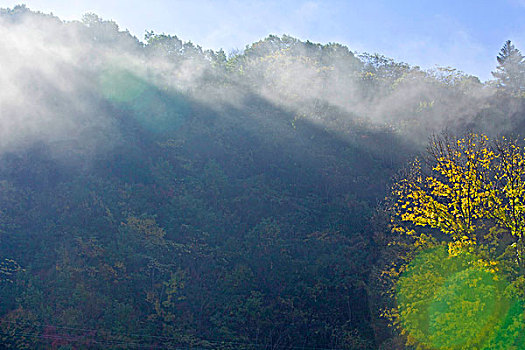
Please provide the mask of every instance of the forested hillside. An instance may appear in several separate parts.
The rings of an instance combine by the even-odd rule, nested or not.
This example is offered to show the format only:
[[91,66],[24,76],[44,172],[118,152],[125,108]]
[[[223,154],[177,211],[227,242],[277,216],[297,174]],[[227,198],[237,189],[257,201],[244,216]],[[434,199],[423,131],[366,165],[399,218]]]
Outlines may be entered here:
[[403,349],[404,337],[381,315],[394,301],[388,298],[389,285],[381,273],[399,258],[391,246],[391,223],[385,198],[390,196],[394,177],[415,157],[424,153],[430,135],[444,131],[456,135],[479,131],[491,137],[525,134],[525,64],[520,52],[508,41],[501,51],[493,81],[485,82],[449,67],[425,70],[375,54],[357,54],[337,43],[319,44],[273,34],[237,53],[207,50],[171,35],[148,32],[142,41],[91,13],[80,22],[68,22],[21,7],[0,10],[0,342],[6,348],[23,349],[145,348],[242,349]]

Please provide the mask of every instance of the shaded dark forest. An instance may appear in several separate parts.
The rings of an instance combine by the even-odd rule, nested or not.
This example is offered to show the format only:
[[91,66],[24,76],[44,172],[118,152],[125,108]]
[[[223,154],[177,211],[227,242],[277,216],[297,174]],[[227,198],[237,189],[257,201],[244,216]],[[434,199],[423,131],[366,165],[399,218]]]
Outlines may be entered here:
[[450,133],[481,132],[493,136],[525,134],[525,64],[519,50],[509,42],[503,43],[493,81],[485,82],[449,67],[426,70],[376,54],[357,54],[337,43],[319,44],[286,36],[270,36],[236,53],[207,50],[171,35],[148,32],[142,41],[91,13],[80,22],[67,22],[20,6],[0,11],[0,296],[0,344],[13,349],[157,348],[168,349],[404,349],[403,337],[381,313],[391,304],[381,272],[397,258],[390,246],[390,221],[383,207],[395,175],[424,150],[431,135],[445,130]]

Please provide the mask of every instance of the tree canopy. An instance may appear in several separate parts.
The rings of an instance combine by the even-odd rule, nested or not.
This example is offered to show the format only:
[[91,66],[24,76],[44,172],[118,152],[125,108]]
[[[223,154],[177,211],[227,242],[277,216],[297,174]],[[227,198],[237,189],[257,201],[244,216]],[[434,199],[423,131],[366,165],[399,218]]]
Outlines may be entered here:
[[[412,251],[416,257],[404,266],[405,271],[398,276],[396,296],[398,304],[391,315],[408,337],[409,343],[419,343],[440,349],[493,348],[505,338],[506,346],[516,346],[523,340],[512,332],[525,329],[525,323],[518,311],[522,306],[522,293],[516,293],[525,279],[523,264],[523,226],[525,184],[523,180],[525,149],[516,141],[501,138],[491,142],[486,135],[469,134],[457,140],[448,136],[431,138],[424,165],[416,161],[407,175],[394,185],[394,231],[411,236],[414,240]],[[418,227],[435,229],[429,231]]]

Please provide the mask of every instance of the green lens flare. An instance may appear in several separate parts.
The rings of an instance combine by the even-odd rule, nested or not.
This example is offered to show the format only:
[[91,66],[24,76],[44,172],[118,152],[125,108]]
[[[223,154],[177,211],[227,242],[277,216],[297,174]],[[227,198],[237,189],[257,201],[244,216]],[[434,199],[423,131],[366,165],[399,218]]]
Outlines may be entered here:
[[523,319],[523,310],[520,304],[510,299],[505,293],[508,283],[493,270],[484,267],[479,258],[468,253],[450,257],[446,247],[439,247],[421,253],[414,259],[400,279],[397,288],[397,297],[400,325],[409,336],[431,349],[521,349],[525,346],[519,338],[525,329]]
[[115,69],[106,69],[100,76],[99,80],[101,91],[105,98],[116,103],[129,103],[138,99],[143,92],[147,89],[147,85],[140,79],[127,70]]
[[173,131],[179,128],[187,119],[190,114],[190,105],[186,100],[183,95],[174,91],[167,91],[158,87],[130,71],[125,69],[111,68],[103,71],[99,78],[100,91],[105,98],[144,128],[155,133],[164,133]]
[[452,274],[437,291],[429,307],[429,333],[432,344],[439,348],[452,348],[468,344],[472,345],[484,340],[489,332],[495,327],[502,316],[498,312],[502,309],[498,307],[500,303],[499,289],[492,274],[477,267],[472,267]]

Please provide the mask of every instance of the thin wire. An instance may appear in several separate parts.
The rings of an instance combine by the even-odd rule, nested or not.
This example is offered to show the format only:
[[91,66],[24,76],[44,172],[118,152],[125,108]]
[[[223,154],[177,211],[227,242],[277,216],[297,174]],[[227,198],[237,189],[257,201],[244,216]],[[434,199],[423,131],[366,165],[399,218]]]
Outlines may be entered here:
[[[121,341],[103,340],[97,340],[89,339],[88,342],[90,343],[123,346],[143,347],[154,348],[158,348],[163,349],[161,348],[169,349],[166,347],[160,347],[154,344],[142,344],[130,342]],[[66,340],[72,342],[79,342],[83,340],[75,340],[70,337],[58,335],[54,335],[48,336],[36,333],[32,333],[22,332],[15,330],[14,329],[14,333],[20,336],[26,336],[46,340],[46,339],[51,340]],[[0,334],[1,333],[7,336],[12,336],[12,333],[0,330]]]
[[[62,326],[47,324],[38,324],[34,323],[33,325],[41,327],[47,327],[61,329],[78,330],[76,331],[93,332],[100,333],[102,330],[92,329],[81,328],[66,326]],[[170,340],[174,337],[162,336],[150,335],[146,334],[132,333],[123,333],[107,332],[108,335],[119,336],[129,336],[144,337],[161,339],[166,340]],[[3,320],[0,320],[0,323],[4,322],[7,323],[17,324],[21,324],[20,322]]]
[[[259,347],[265,346],[264,344],[258,343],[239,342],[222,340],[215,340],[199,339],[202,341],[217,345],[223,344],[226,345],[239,345]],[[159,339],[167,341],[171,340],[175,340],[173,337],[131,333],[122,333],[108,332],[107,334],[114,337],[121,336],[132,336],[150,338]],[[304,349],[305,350],[344,350],[340,348],[327,348],[317,347],[301,346],[273,345],[272,348]],[[33,324],[29,323],[31,325],[41,327],[52,327],[60,329],[65,329],[89,332],[100,333],[102,330],[78,328],[74,327],[38,324]],[[143,344],[119,341],[117,340],[106,340],[101,342],[111,343],[111,342],[119,344],[119,342],[123,345],[135,345],[141,347],[145,347],[152,346],[156,348],[160,348],[156,345]],[[27,325],[28,323],[22,323],[14,321],[0,320],[0,324],[2,322],[20,325]],[[174,349],[192,349],[194,350],[203,349],[207,348],[189,347],[184,347],[182,348],[178,347]],[[67,337],[56,336],[54,334],[53,337],[62,337],[58,339],[67,339],[73,341],[77,341]],[[104,334],[100,334],[100,336],[104,336]],[[100,342],[99,340],[94,342]],[[173,349],[171,346],[169,349]]]

